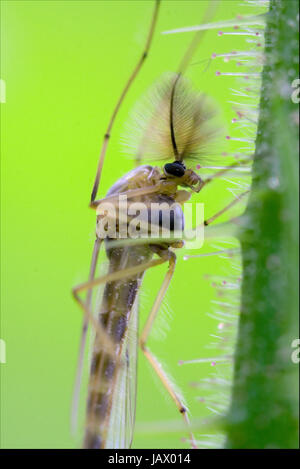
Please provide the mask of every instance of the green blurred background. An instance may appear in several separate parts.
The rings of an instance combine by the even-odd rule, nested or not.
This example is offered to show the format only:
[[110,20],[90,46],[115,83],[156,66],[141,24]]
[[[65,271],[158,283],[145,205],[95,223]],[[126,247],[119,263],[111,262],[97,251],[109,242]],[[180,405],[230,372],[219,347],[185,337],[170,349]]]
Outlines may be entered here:
[[[71,297],[71,287],[87,279],[94,237],[95,213],[88,206],[99,150],[108,120],[121,90],[143,47],[153,8],[154,1],[1,1],[1,78],[6,82],[6,103],[1,103],[1,211],[2,287],[1,300],[1,337],[6,343],[7,363],[1,365],[1,448],[64,448],[80,446],[80,433],[74,438],[70,432],[70,409],[82,317],[81,312]],[[166,365],[185,395],[193,417],[197,419],[211,415],[205,404],[198,401],[199,390],[191,387],[189,383],[207,377],[211,371],[210,364],[178,366],[178,360],[214,356],[218,351],[207,348],[211,341],[210,334],[216,333],[217,322],[205,313],[214,311],[215,290],[205,275],[226,275],[231,268],[227,261],[216,256],[184,261],[179,252],[178,266],[150,347]],[[151,53],[122,107],[113,131],[100,188],[100,195],[104,195],[112,183],[132,168],[132,162],[124,153],[119,140],[129,111],[137,99],[162,72],[176,69],[192,37],[191,33],[165,36],[160,34],[163,30],[199,24],[208,1],[176,1],[166,0],[162,3]],[[134,447],[165,448],[186,446],[181,440],[184,432],[169,432],[173,422],[181,422],[180,417],[141,355],[138,372],[137,425]],[[214,72],[220,68],[220,62],[207,62],[213,52],[219,53],[240,48],[235,37],[219,37],[214,29],[206,34],[187,72],[197,87],[213,96],[220,105],[224,122],[230,134],[233,116],[230,88],[235,87],[234,79],[217,77]],[[227,181],[218,181],[200,194],[197,200],[204,202],[206,218],[232,200]],[[165,271],[164,266],[146,274],[141,301],[141,323],[145,319]],[[227,20],[239,14],[253,14],[253,8],[240,6],[241,1],[228,1],[222,3],[214,20]],[[232,70],[234,65],[222,63],[221,70]],[[229,150],[225,140],[220,152]],[[204,245],[203,253],[213,249],[209,245]]]

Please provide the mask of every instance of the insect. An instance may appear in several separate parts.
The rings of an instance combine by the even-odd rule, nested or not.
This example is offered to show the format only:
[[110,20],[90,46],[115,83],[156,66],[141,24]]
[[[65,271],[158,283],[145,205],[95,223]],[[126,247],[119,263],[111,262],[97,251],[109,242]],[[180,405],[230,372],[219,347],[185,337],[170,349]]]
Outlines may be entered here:
[[[204,180],[188,166],[191,160],[205,154],[208,143],[214,139],[215,132],[209,124],[214,114],[203,95],[194,90],[183,74],[202,36],[203,30],[196,34],[176,73],[166,75],[155,85],[150,98],[151,107],[142,125],[141,138],[137,144],[135,168],[115,183],[103,199],[96,200],[104,159],[115,117],[130,86],[146,58],[149,51],[161,3],[156,0],[145,48],[138,63],[124,89],[114,111],[105,134],[92,193],[90,206],[97,211],[96,237],[90,271],[89,280],[73,289],[74,297],[84,312],[84,317],[74,400],[74,408],[78,403],[78,392],[83,360],[83,354],[88,325],[91,324],[95,331],[89,382],[85,432],[83,448],[129,448],[132,441],[135,416],[136,368],[137,344],[158,376],[183,417],[192,447],[197,447],[194,437],[190,429],[186,407],[166,374],[147,346],[147,342],[155,319],[172,278],[176,264],[176,249],[184,247],[181,239],[144,238],[142,243],[135,242],[127,243],[122,238],[128,238],[132,217],[122,220],[120,199],[129,201],[125,216],[136,202],[146,206],[146,235],[156,219],[158,230],[164,229],[164,218],[161,209],[152,209],[152,204],[165,203],[171,237],[177,225],[182,228],[184,221],[182,205],[213,179],[222,175],[227,169],[218,172],[213,176]],[[144,272],[161,264],[167,264],[166,274],[140,337],[137,340],[137,299]],[[108,273],[102,277],[94,278],[100,247],[104,243],[109,264]],[[104,284],[102,303],[95,317],[92,312],[92,293],[94,288]],[[168,160],[162,167],[141,163],[145,157]],[[119,244],[105,230],[111,221],[114,226]],[[206,12],[204,21],[209,22],[214,13],[215,1]],[[207,226],[225,211],[227,207],[203,223]],[[121,236],[121,225],[125,231],[125,236]],[[86,292],[85,300],[81,298],[81,292]],[[107,209],[109,203],[112,211]]]

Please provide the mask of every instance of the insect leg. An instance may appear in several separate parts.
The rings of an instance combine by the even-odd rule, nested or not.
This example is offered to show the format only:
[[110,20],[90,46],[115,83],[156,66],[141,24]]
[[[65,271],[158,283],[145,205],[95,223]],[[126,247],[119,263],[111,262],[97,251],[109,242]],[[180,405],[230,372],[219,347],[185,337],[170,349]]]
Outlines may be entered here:
[[[77,415],[79,399],[79,395],[82,375],[84,354],[88,325],[89,321],[87,316],[84,315],[82,327],[80,343],[77,366],[73,396],[71,416],[71,427],[73,432],[75,431],[77,420]],[[89,276],[89,281],[94,279],[98,258],[99,251],[103,240],[97,237],[95,241],[94,246]],[[92,294],[92,289],[87,292],[86,302],[86,306],[89,310],[91,308]]]
[[143,64],[148,54],[151,44],[156,23],[160,4],[160,0],[156,0],[154,10],[150,27],[146,43],[145,48],[138,62],[128,80],[124,88],[114,109],[109,122],[104,138],[101,150],[97,168],[96,175],[92,192],[91,197],[91,203],[95,200],[97,193],[101,174],[105,156],[107,147],[111,132],[111,130],[117,114],[126,95],[132,83],[137,75]]
[[[159,310],[161,304],[169,285],[175,269],[176,261],[176,256],[173,252],[168,250],[161,253],[165,258],[166,254],[167,254],[169,262],[169,267],[164,279],[163,283],[156,298],[145,325],[139,340],[139,344],[143,353],[151,365],[161,381],[163,385],[175,403],[185,422],[188,426],[190,425],[186,409],[178,393],[174,390],[173,386],[168,377],[157,360],[146,345],[149,336],[155,319]],[[190,432],[189,434],[192,447],[197,448],[193,434]]]
[[[182,75],[185,71],[192,58],[202,39],[206,32],[206,30],[197,31],[193,38],[191,43],[188,48],[181,61],[177,73]],[[205,11],[201,24],[206,24],[213,20],[215,14],[220,3],[220,0],[214,0],[209,2],[209,6]]]
[[204,220],[203,224],[206,226],[207,226],[217,219],[220,216],[235,205],[246,195],[251,191],[247,190],[234,199],[227,205],[225,207],[209,218],[205,220]]
[[110,195],[102,199],[97,200],[90,203],[90,208],[97,208],[101,203],[106,202],[110,202],[114,203],[119,201],[119,198],[126,195],[128,199],[134,197],[145,195],[157,192],[161,192],[163,189],[166,193],[174,187],[174,184],[171,182],[162,181],[158,183],[147,187],[142,187],[134,189],[131,189],[125,192]]
[[108,274],[92,280],[81,284],[77,286],[73,289],[73,295],[80,299],[80,304],[84,304],[84,308],[86,308],[86,304],[82,302],[78,295],[79,292],[88,290],[96,286],[107,282],[111,282],[119,280],[123,278],[127,278],[145,271],[149,268],[154,267],[163,263],[166,262],[166,258],[160,258],[141,264]]
[[105,330],[102,326],[93,315],[90,309],[87,305],[87,303],[82,300],[79,295],[80,292],[93,289],[94,287],[104,283],[118,280],[132,276],[137,274],[143,272],[149,268],[153,267],[166,262],[166,259],[161,258],[159,259],[151,260],[149,262],[111,273],[89,281],[79,285],[73,288],[73,296],[84,312],[87,319],[91,322],[95,329],[98,334],[99,339],[107,349],[107,353],[114,355],[115,345],[107,334]]
[[[87,305],[85,301],[81,299],[78,293],[82,290],[90,290],[94,288],[97,284],[94,279],[87,282],[79,285],[73,288],[72,292],[75,300],[80,306],[84,313],[84,321],[88,320],[87,321],[91,323],[98,335],[100,341],[102,341],[107,350],[107,353],[113,355],[115,347],[112,341],[101,324],[99,322],[94,316],[91,310],[91,307]],[[102,281],[98,283],[103,283]]]

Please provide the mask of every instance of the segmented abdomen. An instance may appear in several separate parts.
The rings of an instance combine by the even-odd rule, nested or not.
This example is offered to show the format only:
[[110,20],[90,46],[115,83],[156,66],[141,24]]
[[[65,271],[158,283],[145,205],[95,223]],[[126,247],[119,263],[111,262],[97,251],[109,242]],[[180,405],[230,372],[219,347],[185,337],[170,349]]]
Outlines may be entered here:
[[[107,352],[98,340],[96,334],[94,345],[90,374],[84,444],[84,448],[96,449],[106,447],[106,442],[114,390],[119,367],[123,366],[119,359],[129,319],[143,273],[129,278],[124,278],[120,280],[107,283],[105,287],[99,317],[99,321],[115,345],[115,349],[113,355]],[[107,253],[109,260],[109,273],[123,270],[129,267],[147,262],[151,259],[152,253],[148,246],[139,246],[124,248],[109,248],[109,242],[107,242]]]

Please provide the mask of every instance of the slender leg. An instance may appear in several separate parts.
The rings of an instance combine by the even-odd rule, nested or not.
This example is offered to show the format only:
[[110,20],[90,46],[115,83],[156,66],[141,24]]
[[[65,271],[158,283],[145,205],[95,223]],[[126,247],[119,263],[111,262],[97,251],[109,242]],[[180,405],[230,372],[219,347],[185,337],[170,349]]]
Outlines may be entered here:
[[[169,262],[169,267],[163,282],[147,320],[139,340],[139,344],[143,353],[151,365],[174,402],[177,408],[182,415],[185,422],[189,427],[189,420],[187,415],[187,411],[180,397],[173,388],[173,386],[168,377],[157,360],[146,345],[149,336],[154,322],[165,294],[167,290],[174,272],[176,263],[176,255],[171,251],[163,251],[162,255],[166,256],[167,254]],[[193,448],[197,448],[193,434],[190,431],[190,440]]]
[[[76,376],[75,381],[72,404],[71,421],[71,428],[74,433],[77,422],[77,417],[79,398],[80,388],[82,375],[84,354],[88,325],[88,318],[85,314],[83,320],[79,351],[77,366]],[[89,281],[92,281],[94,279],[98,258],[99,251],[103,240],[98,238],[95,241],[92,257],[89,277]],[[91,308],[92,294],[92,289],[87,292],[86,302],[86,306],[89,310]]]
[[[113,355],[114,349],[114,344],[108,336],[105,330],[102,326],[93,315],[90,308],[86,304],[78,295],[79,288],[83,285],[87,287],[82,289],[91,289],[95,286],[94,284],[95,280],[91,280],[91,281],[73,288],[72,292],[75,299],[84,312],[84,321],[88,320],[87,321],[91,323],[98,335],[99,339],[107,349],[107,353]],[[103,278],[105,279],[105,275]]]
[[91,203],[95,200],[97,193],[101,174],[105,156],[107,147],[111,132],[111,130],[117,114],[124,99],[131,85],[141,68],[148,54],[151,44],[156,23],[160,4],[160,0],[156,0],[152,19],[146,43],[145,48],[138,62],[128,80],[123,90],[115,107],[109,122],[104,138],[100,154],[96,175],[91,197]]
[[246,195],[251,191],[249,189],[241,194],[236,198],[232,201],[226,206],[215,214],[203,222],[204,225],[207,226],[217,219],[220,216],[235,205]]
[[175,186],[176,187],[172,181],[162,181],[154,185],[129,190],[125,192],[120,193],[111,195],[99,200],[91,202],[90,205],[91,208],[97,208],[101,203],[106,202],[118,202],[120,197],[126,196],[128,199],[134,197],[140,196],[157,192],[161,192],[163,190],[167,192],[172,190]]
[[[205,30],[200,30],[194,35],[193,39],[179,65],[177,73],[182,75],[185,71],[198,46],[206,32]],[[210,22],[213,18],[220,3],[220,0],[214,0],[209,3],[208,7],[205,11],[201,24],[205,24]]]
[[76,301],[80,306],[84,312],[85,316],[91,323],[95,329],[98,334],[99,340],[101,340],[108,353],[114,355],[115,345],[112,341],[107,334],[105,330],[93,315],[90,309],[84,301],[80,298],[79,293],[80,292],[88,290],[92,290],[96,286],[109,282],[115,281],[124,278],[136,275],[137,274],[143,272],[149,268],[159,265],[167,261],[165,259],[158,259],[152,260],[146,263],[135,266],[119,271],[111,273],[95,279],[89,281],[79,285],[73,288],[73,295]]
[[[166,262],[166,258],[161,258],[159,259],[152,260],[146,263],[133,266],[120,271],[113,272],[111,273],[95,279],[91,281],[86,282],[74,287],[73,292],[74,296],[80,299],[80,302],[83,303],[79,297],[78,292],[88,290],[94,287],[104,283],[111,282],[119,280],[123,278],[130,277],[145,271],[147,269]],[[84,302],[84,310],[87,309]]]

